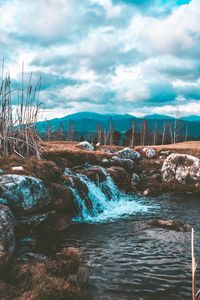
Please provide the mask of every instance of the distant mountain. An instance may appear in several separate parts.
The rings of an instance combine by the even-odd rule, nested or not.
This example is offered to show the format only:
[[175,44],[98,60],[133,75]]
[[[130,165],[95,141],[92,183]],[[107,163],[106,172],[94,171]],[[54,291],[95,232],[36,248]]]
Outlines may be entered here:
[[195,115],[191,115],[191,116],[182,117],[181,119],[185,121],[192,122],[200,122],[200,116]]
[[[168,129],[168,132],[170,127],[173,132],[173,127],[175,123],[175,118],[166,115],[154,114],[148,115],[142,118],[138,118],[129,114],[102,114],[90,112],[81,112],[61,117],[63,118],[56,118],[51,120],[38,122],[36,125],[37,130],[42,134],[48,133],[47,132],[50,127],[51,132],[55,132],[62,128],[62,132],[66,132],[73,127],[75,131],[78,136],[85,136],[87,137],[89,133],[96,133],[98,128],[100,127],[104,130],[108,131],[110,127],[110,119],[112,122],[112,128],[123,133],[132,127],[132,122],[134,121],[136,132],[141,132],[143,125],[143,121],[145,118],[148,122],[147,127],[150,133],[155,132],[155,128],[157,128],[157,131],[161,133],[165,125]],[[190,116],[181,119],[183,123],[178,125],[180,134],[185,135],[186,129],[187,128],[189,137],[196,139],[200,138],[200,116]],[[184,122],[188,122],[188,128],[186,125]]]
[[146,119],[148,119],[151,120],[149,119],[154,120],[173,120],[174,118],[167,115],[155,114],[150,114],[152,115],[147,115],[143,117]]
[[127,114],[102,114],[91,112],[78,112],[80,113],[75,113],[64,117],[59,120],[80,120],[84,119],[101,120],[108,120],[113,119],[111,120],[128,119],[135,118],[134,116]]

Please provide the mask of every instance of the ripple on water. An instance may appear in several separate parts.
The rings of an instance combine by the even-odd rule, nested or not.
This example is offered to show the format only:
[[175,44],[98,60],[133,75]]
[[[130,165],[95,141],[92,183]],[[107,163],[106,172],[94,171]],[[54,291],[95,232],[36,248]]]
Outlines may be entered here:
[[[167,197],[147,199],[144,198],[138,201],[134,198],[132,203],[124,201],[126,207],[123,207],[124,214],[116,213],[118,210],[113,207],[113,211],[107,212],[98,220],[93,218],[93,224],[76,224],[74,229],[67,233],[64,245],[76,244],[82,250],[84,263],[90,261],[91,267],[90,271],[92,295],[95,300],[105,299],[152,300],[187,300],[191,299],[191,269],[190,246],[190,233],[170,231],[163,229],[150,229],[140,225],[146,220],[157,217],[161,219],[173,219],[190,224],[195,227],[196,236],[196,251],[197,261],[200,262],[200,224],[199,219],[200,203],[194,199],[176,199]],[[199,276],[196,284],[200,287]],[[137,209],[131,211],[131,207]],[[111,220],[107,217],[111,215]],[[147,208],[143,208],[146,204]]]

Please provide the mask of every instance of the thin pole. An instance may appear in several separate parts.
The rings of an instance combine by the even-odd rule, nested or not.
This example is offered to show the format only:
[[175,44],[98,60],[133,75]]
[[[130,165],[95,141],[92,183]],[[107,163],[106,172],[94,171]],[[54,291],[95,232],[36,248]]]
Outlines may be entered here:
[[196,279],[195,281],[196,277],[195,279],[196,271],[196,262],[194,254],[194,230],[192,227],[191,236],[191,249],[192,265],[192,300],[195,300],[196,298],[196,294],[195,290],[196,282],[195,283]]

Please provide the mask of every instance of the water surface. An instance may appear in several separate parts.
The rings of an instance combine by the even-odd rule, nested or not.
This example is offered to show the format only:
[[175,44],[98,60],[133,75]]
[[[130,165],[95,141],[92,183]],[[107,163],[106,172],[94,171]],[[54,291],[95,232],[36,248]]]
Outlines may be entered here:
[[[165,195],[161,197],[149,198],[142,198],[130,196],[114,202],[101,213],[87,220],[75,219],[80,223],[75,223],[65,237],[63,242],[63,246],[73,245],[81,249],[83,261],[90,266],[90,286],[93,299],[117,299],[150,300],[164,299],[169,300],[182,299],[191,299],[191,274],[190,241],[190,232],[185,233],[172,231],[161,229],[146,229],[142,226],[145,221],[153,218],[178,220],[184,223],[190,224],[195,228],[196,248],[195,248],[197,259],[200,263],[200,224],[199,220],[200,206],[200,200],[188,195],[178,197]],[[200,288],[199,277],[197,283]]]

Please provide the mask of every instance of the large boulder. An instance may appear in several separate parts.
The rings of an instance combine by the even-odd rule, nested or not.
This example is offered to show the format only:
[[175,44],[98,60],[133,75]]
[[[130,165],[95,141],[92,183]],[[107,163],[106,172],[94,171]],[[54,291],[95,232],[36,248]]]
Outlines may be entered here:
[[127,147],[117,152],[117,156],[123,159],[129,159],[133,160],[141,158],[140,157],[140,153],[131,149],[132,148],[129,148]]
[[196,182],[200,180],[200,161],[197,157],[185,154],[172,153],[166,158],[164,162],[161,170],[162,176],[163,181],[168,182],[175,180],[182,184]]
[[77,148],[84,150],[90,151],[94,151],[94,146],[90,143],[86,141],[83,141],[76,145],[76,149]]
[[47,188],[42,180],[29,176],[11,174],[9,175],[4,175],[0,176],[0,194],[2,199],[0,199],[0,203],[9,206],[14,213],[22,215],[35,212],[45,208],[50,204],[51,198]]
[[14,226],[15,220],[11,211],[7,206],[1,205],[0,206],[0,273],[3,270],[12,257],[15,250],[15,245]]

